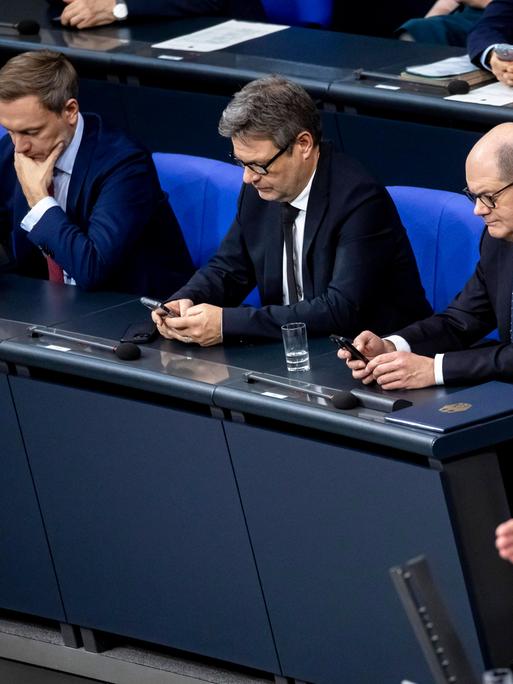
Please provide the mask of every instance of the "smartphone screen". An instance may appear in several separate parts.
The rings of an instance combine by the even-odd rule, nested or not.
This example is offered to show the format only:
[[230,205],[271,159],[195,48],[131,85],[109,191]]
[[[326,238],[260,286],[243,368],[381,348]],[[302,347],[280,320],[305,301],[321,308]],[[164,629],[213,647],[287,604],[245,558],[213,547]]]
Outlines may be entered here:
[[348,339],[342,336],[334,335],[330,335],[330,340],[336,344],[339,348],[344,349],[350,352],[353,360],[362,360],[366,365],[369,361]]

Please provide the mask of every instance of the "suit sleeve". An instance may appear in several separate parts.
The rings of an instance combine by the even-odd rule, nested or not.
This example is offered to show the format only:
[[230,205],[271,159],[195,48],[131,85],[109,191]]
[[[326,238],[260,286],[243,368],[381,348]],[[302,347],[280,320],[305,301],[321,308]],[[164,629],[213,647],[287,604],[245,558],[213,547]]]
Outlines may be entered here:
[[468,38],[467,45],[468,53],[471,59],[477,66],[481,66],[480,61],[481,55],[485,49],[491,45],[499,43],[513,43],[513,0],[493,0],[485,9],[482,17],[470,33]]
[[513,345],[501,342],[472,347],[479,342],[496,327],[497,321],[484,279],[481,263],[479,263],[474,274],[460,294],[456,297],[443,314],[438,314],[407,327],[397,333],[406,339],[415,353],[426,355],[431,355],[437,352],[444,352],[443,365],[444,384],[464,384],[470,381],[481,382],[495,379],[513,381]]
[[53,207],[46,212],[28,235],[28,239],[48,253],[76,282],[82,289],[91,290],[99,288],[123,262],[124,255],[130,250],[146,228],[152,216],[155,204],[163,199],[157,195],[151,169],[145,153],[141,151],[134,151],[106,170],[102,176],[95,179],[91,194],[91,205],[86,225],[78,225],[59,207]]

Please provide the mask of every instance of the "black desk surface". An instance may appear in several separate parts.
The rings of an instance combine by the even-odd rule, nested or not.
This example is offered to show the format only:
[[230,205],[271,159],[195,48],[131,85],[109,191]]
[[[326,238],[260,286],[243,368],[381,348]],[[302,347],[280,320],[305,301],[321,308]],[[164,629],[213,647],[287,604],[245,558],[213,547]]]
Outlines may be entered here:
[[[353,380],[344,364],[338,360],[329,341],[325,339],[310,339],[311,371],[299,374],[289,374],[286,369],[282,345],[278,342],[231,345],[203,348],[162,339],[143,347],[141,358],[135,361],[122,361],[111,352],[94,349],[81,344],[42,337],[33,339],[28,332],[27,324],[58,322],[58,329],[90,337],[94,340],[115,345],[128,325],[148,315],[138,301],[109,293],[88,294],[70,286],[57,286],[41,281],[6,276],[0,281],[1,293],[10,293],[9,297],[1,298],[0,360],[22,364],[49,372],[55,372],[170,398],[243,413],[247,415],[374,443],[439,460],[443,460],[513,437],[513,417],[508,416],[441,435],[432,432],[385,424],[383,412],[359,407],[346,411],[337,410],[324,399],[306,398],[294,390],[294,384],[331,393],[362,386]],[[456,388],[431,388],[412,392],[395,392],[394,396],[408,399],[418,405],[452,393]],[[249,370],[291,382],[291,391],[274,388],[263,383],[248,384],[244,376]],[[26,307],[21,317],[18,311],[20,302]],[[384,393],[379,387],[369,391]]]
[[[481,125],[491,125],[513,119],[512,107],[496,107],[446,101],[442,89],[427,86],[423,87],[405,83],[398,92],[376,88],[376,81],[356,81],[353,76],[353,70],[360,68],[398,74],[406,65],[432,61],[463,53],[460,48],[431,45],[294,27],[219,51],[208,53],[180,53],[151,48],[152,43],[188,33],[222,21],[218,18],[199,18],[173,21],[159,20],[117,25],[82,31],[64,30],[48,22],[45,3],[38,0],[22,0],[0,8],[0,20],[17,21],[22,17],[38,19],[44,27],[37,37],[22,37],[9,30],[0,30],[0,50],[5,57],[20,51],[44,47],[57,48],[68,54],[79,68],[95,68],[102,77],[116,71],[137,76],[143,84],[146,77],[159,79],[159,86],[185,90],[230,94],[243,83],[268,73],[278,72],[297,80],[315,97],[322,97],[340,106],[388,110]],[[179,61],[168,61],[157,58],[166,52],[184,57]]]

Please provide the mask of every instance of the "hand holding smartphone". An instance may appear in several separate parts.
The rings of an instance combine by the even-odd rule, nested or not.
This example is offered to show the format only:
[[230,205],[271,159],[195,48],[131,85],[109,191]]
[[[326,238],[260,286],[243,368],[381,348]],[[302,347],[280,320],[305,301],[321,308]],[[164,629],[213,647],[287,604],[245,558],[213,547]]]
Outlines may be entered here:
[[364,355],[346,338],[342,336],[334,335],[330,335],[329,339],[341,349],[348,350],[351,354],[352,360],[360,360],[367,364],[370,360]]
[[158,314],[168,317],[179,317],[179,315],[172,310],[163,303],[157,300],[146,297],[140,297],[140,303],[147,308],[153,311],[157,311],[161,310],[165,312],[165,314]]

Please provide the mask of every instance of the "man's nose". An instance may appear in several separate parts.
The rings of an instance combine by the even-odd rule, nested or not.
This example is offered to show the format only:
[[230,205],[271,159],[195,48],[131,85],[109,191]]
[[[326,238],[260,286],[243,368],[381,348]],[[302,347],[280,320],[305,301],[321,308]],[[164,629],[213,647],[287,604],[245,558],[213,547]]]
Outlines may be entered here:
[[478,216],[480,216],[487,215],[491,210],[491,208],[486,205],[479,197],[477,197],[475,202],[474,209],[474,214]]
[[16,134],[12,134],[12,139],[15,149],[16,153],[26,153],[30,148],[30,142],[26,136]]
[[258,180],[261,176],[262,175],[252,171],[248,166],[244,167],[243,182],[247,184],[249,184],[253,183]]

